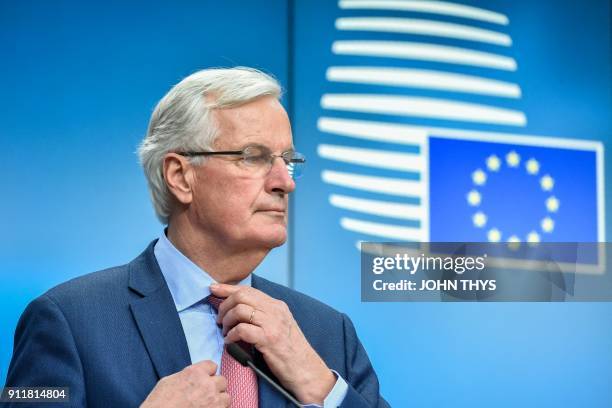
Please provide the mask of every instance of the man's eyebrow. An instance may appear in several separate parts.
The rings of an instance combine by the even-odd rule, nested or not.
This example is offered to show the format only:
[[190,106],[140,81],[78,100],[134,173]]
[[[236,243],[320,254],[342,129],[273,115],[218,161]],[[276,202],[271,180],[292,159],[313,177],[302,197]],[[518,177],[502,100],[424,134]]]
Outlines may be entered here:
[[[248,143],[243,145],[239,148],[236,150],[243,150],[249,147],[255,147],[265,149],[269,151],[273,151],[269,147],[263,144],[259,143]],[[283,152],[288,151],[295,151],[295,147],[296,146],[292,145],[288,148],[283,150]]]
[[237,150],[243,150],[249,147],[254,147],[261,148],[265,149],[270,150],[267,146],[259,143],[247,143],[243,145]]

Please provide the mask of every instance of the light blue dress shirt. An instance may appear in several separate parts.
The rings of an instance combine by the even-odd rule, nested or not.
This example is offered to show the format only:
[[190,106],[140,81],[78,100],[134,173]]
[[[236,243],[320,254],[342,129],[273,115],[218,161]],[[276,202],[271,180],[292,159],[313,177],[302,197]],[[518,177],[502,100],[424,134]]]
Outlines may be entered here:
[[[185,256],[169,241],[164,232],[155,245],[154,253],[172,295],[185,335],[191,359],[192,364],[205,360],[211,360],[217,364],[217,374],[220,374],[221,358],[224,345],[222,333],[216,322],[217,315],[215,311],[204,299],[210,295],[210,285],[216,282],[203,270]],[[338,407],[345,398],[348,386],[345,380],[334,371],[337,380],[334,386],[324,401],[324,408]],[[237,284],[251,286],[251,275]],[[311,404],[304,407],[316,407],[319,405]]]

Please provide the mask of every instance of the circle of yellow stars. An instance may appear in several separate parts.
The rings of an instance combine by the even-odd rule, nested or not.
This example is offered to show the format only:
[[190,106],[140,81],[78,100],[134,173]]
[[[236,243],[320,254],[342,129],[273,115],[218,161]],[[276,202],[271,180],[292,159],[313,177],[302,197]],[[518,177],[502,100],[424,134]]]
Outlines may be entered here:
[[[499,172],[504,163],[509,168],[520,168],[522,159],[516,151],[512,150],[505,155],[505,157],[501,158],[494,154],[490,155],[485,161],[486,169],[478,168],[471,174],[473,184],[473,188],[467,193],[466,198],[469,206],[474,208],[476,211],[472,216],[473,225],[478,228],[487,229],[487,238],[489,242],[500,242],[505,239],[511,246],[518,247],[521,242],[521,237],[515,234],[505,234],[497,228],[488,226],[489,222],[488,217],[480,208],[483,198],[479,188],[485,185],[488,177],[488,173],[494,173]],[[555,181],[551,175],[547,174],[540,175],[540,163],[534,158],[530,158],[524,162],[525,171],[530,175],[539,178],[539,184],[541,189],[545,192],[550,194],[544,204],[548,214],[540,220],[540,232],[533,230],[524,237],[525,241],[529,243],[539,243],[541,240],[541,234],[547,234],[552,233],[555,227],[555,223],[551,215],[557,213],[560,206],[560,202],[558,198],[554,196],[552,192],[555,184]]]

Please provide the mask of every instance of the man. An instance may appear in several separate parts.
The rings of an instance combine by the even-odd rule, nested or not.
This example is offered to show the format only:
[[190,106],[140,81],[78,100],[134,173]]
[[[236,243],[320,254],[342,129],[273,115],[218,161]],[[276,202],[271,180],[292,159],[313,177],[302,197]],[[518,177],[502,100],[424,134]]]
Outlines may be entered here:
[[388,406],[380,395],[377,377],[348,317],[311,298],[251,274],[271,249],[286,241],[288,196],[295,188],[294,180],[304,163],[304,157],[294,150],[288,116],[279,102],[280,86],[273,78],[250,68],[202,70],[182,80],[160,101],[152,116],[148,131],[139,151],[157,216],[168,229],[131,263],[78,278],[55,288],[33,301],[23,314],[16,331],[14,351],[6,386],[45,386],[70,387],[70,406],[113,407],[229,407],[286,407],[291,402],[229,354],[223,343],[237,343],[252,355],[257,365],[301,403],[315,406],[374,407]]

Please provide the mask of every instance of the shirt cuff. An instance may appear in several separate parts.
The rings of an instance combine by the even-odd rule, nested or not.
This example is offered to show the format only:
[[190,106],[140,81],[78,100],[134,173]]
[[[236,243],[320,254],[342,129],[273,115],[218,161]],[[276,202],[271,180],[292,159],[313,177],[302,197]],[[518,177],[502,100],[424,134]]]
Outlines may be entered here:
[[342,403],[345,397],[348,390],[348,384],[335,370],[331,370],[336,377],[336,382],[334,386],[327,396],[324,400],[323,406],[316,404],[311,404],[303,405],[304,408],[335,408],[339,407]]

